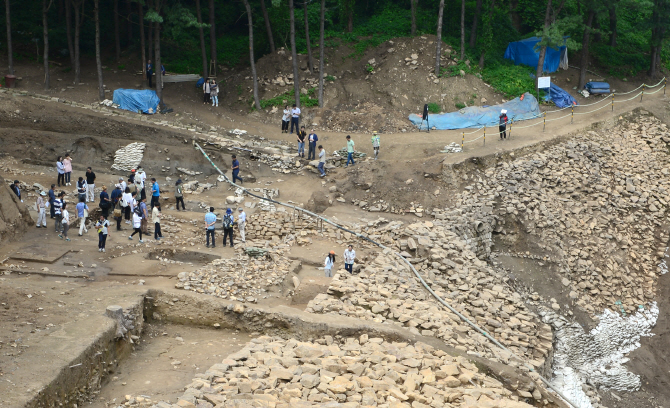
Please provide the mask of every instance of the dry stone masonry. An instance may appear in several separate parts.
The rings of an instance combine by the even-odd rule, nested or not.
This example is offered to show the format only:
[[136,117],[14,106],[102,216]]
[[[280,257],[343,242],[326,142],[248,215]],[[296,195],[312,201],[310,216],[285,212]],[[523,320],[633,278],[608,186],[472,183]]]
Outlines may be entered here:
[[135,142],[115,151],[114,163],[110,168],[126,172],[138,167],[142,160],[145,147],[145,143]]

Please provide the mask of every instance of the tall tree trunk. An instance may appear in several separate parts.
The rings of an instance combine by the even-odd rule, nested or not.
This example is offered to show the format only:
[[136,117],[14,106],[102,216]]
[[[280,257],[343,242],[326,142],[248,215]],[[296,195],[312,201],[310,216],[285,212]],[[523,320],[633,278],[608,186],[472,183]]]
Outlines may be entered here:
[[483,23],[484,29],[484,41],[486,42],[485,47],[482,51],[480,55],[479,64],[479,68],[482,69],[485,63],[485,56],[487,51],[488,45],[489,47],[493,36],[493,31],[491,26],[493,19],[493,13],[495,9],[495,0],[490,0],[491,2],[488,15],[488,19]]
[[[147,45],[148,49],[148,59],[149,61],[153,60],[154,40],[153,42],[154,27],[154,23],[150,21],[148,27],[148,41]],[[153,9],[153,1],[151,0],[146,0],[148,9],[150,10]],[[146,70],[146,66],[145,64],[145,68]]]
[[216,67],[217,59],[217,42],[215,22],[215,9],[214,0],[209,0],[209,12],[210,34],[210,46],[211,50],[210,51],[211,59],[214,63],[215,68]]
[[74,37],[75,59],[75,64],[74,68],[75,72],[74,84],[77,85],[80,83],[80,73],[81,69],[80,64],[80,39],[81,19],[82,19],[84,0],[74,1],[72,2],[75,12],[75,33]]
[[144,29],[144,13],[143,8],[144,6],[142,2],[138,2],[138,13],[140,32],[141,51],[142,65],[142,78],[146,78],[146,67],[147,63],[146,54],[145,34]]
[[442,40],[441,39],[442,35],[443,15],[445,0],[440,0],[438,16],[436,39],[436,58],[435,75],[438,76],[440,75],[441,51]]
[[578,89],[583,89],[587,81],[586,81],[589,58],[589,46],[591,30],[595,14],[595,10],[592,9],[588,11],[587,19],[584,30],[582,45],[580,73],[578,85]]
[[471,30],[470,37],[470,41],[469,43],[471,48],[474,48],[476,44],[477,34],[478,21],[481,13],[482,5],[482,0],[477,0],[476,6],[476,10]]
[[[160,107],[164,106],[162,87],[163,88],[162,68],[161,55],[161,48],[160,35],[161,27],[160,23],[156,22],[154,24],[154,32],[155,54],[154,72],[156,72],[156,93],[160,101]],[[161,4],[161,0],[155,0],[155,8],[156,12],[160,15]]]
[[510,0],[509,5],[509,14],[512,24],[512,25],[517,31],[521,31],[521,22],[522,20],[520,14],[519,14],[517,9],[519,4],[519,0]]
[[325,18],[325,0],[321,0],[320,28],[320,36],[319,45],[320,49],[319,51],[320,55],[319,62],[319,88],[318,93],[319,107],[323,109],[324,103],[323,96],[324,74],[324,56]]
[[617,18],[616,7],[614,3],[609,6],[608,12],[609,10],[609,22],[610,22],[609,26],[610,30],[609,45],[613,47],[617,46]]
[[8,71],[10,75],[14,75],[13,56],[13,52],[11,32],[11,28],[10,5],[10,0],[5,0],[6,18],[7,39],[8,57]]
[[249,38],[250,61],[252,73],[253,81],[253,86],[254,104],[256,109],[259,110],[261,109],[258,92],[258,81],[256,69],[255,64],[254,49],[253,42],[253,27],[252,14],[250,6],[248,0],[243,0],[248,16]]
[[68,46],[70,61],[73,68],[75,64],[74,61],[74,47],[72,39],[71,27],[72,23],[71,18],[71,11],[72,5],[71,0],[65,0],[65,8],[66,30],[66,34]]
[[120,60],[120,55],[121,51],[120,44],[120,36],[119,19],[119,15],[118,0],[114,0],[114,21],[115,41],[116,61],[119,62]]
[[460,58],[462,61],[465,57],[465,0],[461,0],[461,36],[460,47],[461,49],[460,54]]
[[290,28],[290,38],[292,57],[293,70],[294,92],[295,102],[297,107],[300,108],[300,90],[299,77],[298,62],[295,39],[295,27],[294,4],[294,0],[289,0]]
[[268,37],[268,40],[270,45],[271,53],[275,53],[276,49],[275,48],[272,31],[271,24],[265,4],[265,0],[260,0],[261,7],[265,22],[266,29]]
[[416,34],[416,12],[417,4],[418,0],[410,0],[411,8],[411,36],[415,36]]
[[354,7],[354,0],[348,0],[349,2],[348,18],[347,31],[349,33],[353,32],[353,27]]
[[196,10],[197,18],[199,26],[199,33],[200,41],[203,78],[208,78],[208,67],[206,49],[205,41],[204,36],[204,30],[202,26],[202,17],[200,4],[200,0],[196,0]]
[[127,8],[127,23],[126,21],[128,39],[127,46],[130,46],[133,42],[133,30],[132,13],[133,15],[131,0],[126,0]]
[[304,18],[305,30],[306,42],[308,57],[308,67],[310,74],[314,74],[314,69],[312,52],[311,47],[309,33],[309,23],[308,18],[307,1],[305,0],[303,10],[304,8]]
[[102,101],[105,99],[105,92],[103,84],[103,75],[101,58],[100,39],[99,7],[99,0],[94,0],[94,8],[95,30],[95,39],[96,61],[98,81],[98,88],[99,100]]
[[[538,64],[536,68],[536,81],[535,79],[536,88],[539,79],[542,75],[544,71],[543,70],[544,63],[546,55],[546,46],[542,46],[540,50],[539,55]],[[547,0],[547,4],[545,13],[544,26],[545,30],[550,27],[551,23],[552,0]]]
[[50,87],[49,57],[49,45],[48,22],[48,12],[52,4],[53,0],[42,0],[42,11],[43,33],[44,50],[43,59],[45,72],[44,83],[44,90],[48,90]]

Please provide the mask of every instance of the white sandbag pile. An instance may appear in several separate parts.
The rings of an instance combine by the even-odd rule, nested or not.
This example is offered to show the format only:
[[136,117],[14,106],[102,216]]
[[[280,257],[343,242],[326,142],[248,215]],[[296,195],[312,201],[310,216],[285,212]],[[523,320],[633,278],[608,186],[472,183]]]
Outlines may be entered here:
[[110,168],[123,171],[129,171],[138,167],[142,160],[145,147],[145,143],[134,142],[116,151],[115,154],[114,163]]

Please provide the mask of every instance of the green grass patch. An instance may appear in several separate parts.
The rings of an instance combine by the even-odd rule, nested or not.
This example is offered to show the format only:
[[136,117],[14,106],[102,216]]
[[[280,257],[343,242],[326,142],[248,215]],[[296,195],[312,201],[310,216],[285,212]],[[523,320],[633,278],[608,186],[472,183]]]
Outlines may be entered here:
[[118,65],[117,68],[119,70],[123,70],[127,67],[126,66],[125,64],[120,64],[122,65]]
[[[295,101],[294,94],[294,90],[289,90],[284,93],[269,99],[264,99],[260,101],[261,108],[264,109],[268,107],[276,106],[280,107],[286,105],[292,105]],[[316,94],[316,88],[310,88],[307,94],[301,94],[300,97],[301,108],[310,107],[314,107],[318,106],[318,98]]]
[[466,105],[465,104],[461,102],[456,102],[458,103],[455,103],[456,108],[460,110],[461,109],[466,108]]
[[449,66],[445,67],[440,67],[440,77],[452,77],[460,75],[461,70],[465,72],[465,74],[471,74],[475,73],[475,69],[471,66],[466,65],[464,60],[460,60],[454,65]]
[[430,113],[437,114],[441,112],[441,108],[439,104],[430,102],[432,103],[428,103],[428,110]]
[[503,63],[492,63],[482,69],[482,79],[498,91],[502,93],[508,98],[514,98],[519,96],[526,92],[530,92],[531,94],[535,94],[535,80],[529,75],[534,72],[533,68],[520,65],[516,66],[511,64]]
[[332,82],[336,81],[335,80],[335,77],[331,75],[327,75],[325,78],[325,80]]

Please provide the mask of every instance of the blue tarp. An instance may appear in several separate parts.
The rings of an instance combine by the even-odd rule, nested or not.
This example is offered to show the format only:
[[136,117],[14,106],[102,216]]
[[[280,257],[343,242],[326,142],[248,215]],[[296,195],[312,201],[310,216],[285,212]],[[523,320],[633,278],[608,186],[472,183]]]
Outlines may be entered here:
[[567,92],[561,88],[556,85],[552,82],[549,94],[548,99],[554,102],[554,103],[558,108],[562,108],[573,105],[573,104],[578,105],[578,102]]
[[[468,107],[456,112],[440,114],[429,114],[428,120],[431,128],[443,130],[469,128],[487,126],[497,126],[499,116],[502,109],[506,109],[508,118],[515,121],[529,119],[540,115],[540,111],[538,102],[534,96],[525,92],[523,102],[519,97],[500,105],[484,107]],[[422,122],[421,116],[415,114],[411,114],[408,119],[416,126],[426,130],[426,122]]]
[[121,109],[127,110],[135,112],[141,111],[143,113],[150,113],[148,109],[152,109],[151,113],[156,113],[158,105],[160,101],[154,90],[115,89],[113,96],[113,103],[118,104]]
[[610,92],[610,87],[609,83],[603,82],[587,82],[589,83],[585,84],[585,88],[592,94],[609,94]]
[[[533,37],[519,41],[509,43],[503,58],[513,61],[515,65],[521,64],[533,67],[537,67],[539,60],[539,50],[535,51],[534,46],[542,39],[539,37]],[[557,71],[561,63],[561,58],[566,51],[566,46],[562,46],[557,50],[547,46],[543,70],[548,73],[552,73]],[[563,67],[567,70],[567,65]]]

